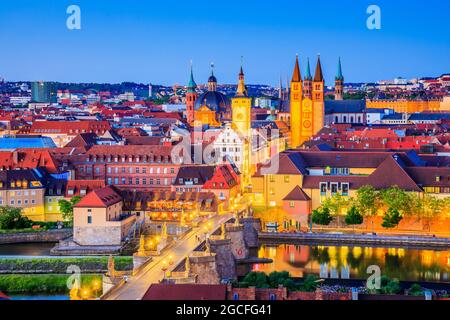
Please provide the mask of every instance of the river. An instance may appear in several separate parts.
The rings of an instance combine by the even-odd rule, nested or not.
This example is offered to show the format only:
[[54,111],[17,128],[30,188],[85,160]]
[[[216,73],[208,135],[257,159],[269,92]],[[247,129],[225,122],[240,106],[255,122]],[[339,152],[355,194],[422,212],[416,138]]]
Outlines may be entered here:
[[326,278],[368,279],[367,268],[372,265],[379,266],[383,275],[405,281],[450,282],[450,251],[396,248],[386,248],[353,246],[334,246],[302,245],[283,244],[279,245],[262,245],[257,255],[261,258],[272,258],[274,263],[254,265],[253,270],[269,273],[273,271],[287,271],[294,277],[303,277],[308,274],[312,274]]
[[26,243],[22,244],[4,244],[0,245],[0,257],[3,256],[46,256],[50,255],[50,251],[55,245],[55,243]]

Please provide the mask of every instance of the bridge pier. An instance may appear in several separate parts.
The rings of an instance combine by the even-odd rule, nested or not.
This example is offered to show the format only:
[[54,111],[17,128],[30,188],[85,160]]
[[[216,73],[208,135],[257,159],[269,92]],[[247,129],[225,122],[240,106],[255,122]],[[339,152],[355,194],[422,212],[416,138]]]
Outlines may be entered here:
[[217,271],[216,264],[216,253],[207,252],[195,252],[191,255],[189,257],[191,272],[192,274],[196,275],[196,284],[220,284],[221,279]]
[[237,279],[236,268],[236,262],[234,257],[232,253],[232,248],[231,239],[222,237],[218,238],[210,237],[209,241],[212,252],[216,253],[216,268],[219,275],[221,279]]

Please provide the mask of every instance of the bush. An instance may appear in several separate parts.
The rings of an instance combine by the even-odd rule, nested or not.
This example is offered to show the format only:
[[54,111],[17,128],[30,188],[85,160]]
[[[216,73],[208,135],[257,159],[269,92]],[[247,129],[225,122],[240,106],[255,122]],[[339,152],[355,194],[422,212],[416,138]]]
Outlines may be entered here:
[[393,208],[389,208],[383,217],[382,227],[387,228],[395,228],[400,222],[403,218],[402,214],[398,210]]
[[300,291],[309,292],[315,292],[319,284],[317,281],[318,280],[317,276],[313,275],[307,275],[302,282],[299,287]]
[[314,210],[312,213],[312,222],[319,225],[329,225],[333,218],[330,213],[330,211],[327,206],[323,208]]
[[408,294],[412,296],[422,296],[424,295],[424,291],[422,287],[418,284],[413,284],[408,291]]
[[[67,273],[67,268],[71,265],[75,265],[79,266],[82,272],[88,272],[107,271],[108,257],[88,257],[86,258],[33,258],[29,259],[25,258],[0,258],[0,270],[13,273],[19,271],[39,271],[42,273],[48,272],[53,273]],[[125,256],[114,258],[116,270],[123,271],[132,270],[133,264],[132,257]]]
[[22,229],[31,227],[32,223],[27,217],[22,216],[22,211],[20,208],[4,207],[0,207],[0,229],[7,230],[18,229]]

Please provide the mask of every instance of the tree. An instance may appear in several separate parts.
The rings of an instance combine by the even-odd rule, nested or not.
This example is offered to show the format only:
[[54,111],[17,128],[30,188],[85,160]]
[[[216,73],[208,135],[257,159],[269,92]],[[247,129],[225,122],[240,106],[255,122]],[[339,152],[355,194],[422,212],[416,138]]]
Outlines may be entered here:
[[304,280],[300,286],[301,291],[309,292],[313,292],[316,291],[316,290],[319,285],[317,276],[313,275],[307,275],[304,279]]
[[28,218],[23,216],[21,208],[15,208],[7,206],[5,207],[0,207],[0,229],[8,230],[29,228],[31,226],[31,222]]
[[259,288],[268,288],[269,286],[268,282],[267,281],[267,275],[263,272],[251,272],[246,275],[242,281],[242,283],[248,286]]
[[409,214],[412,210],[412,197],[407,193],[403,190],[396,186],[387,189],[383,189],[380,193],[380,197],[383,203],[387,208],[396,210],[403,214]]
[[77,204],[81,199],[81,197],[79,196],[74,196],[68,201],[64,199],[58,201],[60,202],[58,202],[60,209],[60,213],[61,211],[64,220],[67,221],[73,221],[73,206]]
[[397,294],[401,292],[401,288],[398,279],[392,279],[392,281],[389,277],[385,276],[382,276],[380,280],[381,287],[379,291],[382,294]]
[[345,223],[348,225],[352,225],[354,229],[355,224],[356,225],[359,225],[363,223],[364,217],[356,207],[357,206],[352,206],[348,212],[345,218]]
[[417,284],[412,284],[409,290],[408,291],[408,295],[413,296],[423,296],[424,294],[424,290],[420,285],[416,283]]
[[373,186],[367,185],[358,189],[356,193],[357,195],[355,200],[355,204],[364,217],[368,217],[375,216],[379,208],[378,193]]
[[429,231],[430,227],[432,221],[440,217],[445,212],[445,200],[436,198],[431,196],[425,193],[422,199],[419,195],[412,197],[412,214],[413,214],[424,222],[424,227],[426,226]]
[[333,218],[330,213],[330,211],[328,207],[323,207],[313,211],[312,214],[311,219],[312,217],[312,222],[319,225],[329,225]]
[[383,217],[382,227],[387,228],[395,228],[403,218],[402,214],[397,209],[393,208],[389,208],[386,212]]

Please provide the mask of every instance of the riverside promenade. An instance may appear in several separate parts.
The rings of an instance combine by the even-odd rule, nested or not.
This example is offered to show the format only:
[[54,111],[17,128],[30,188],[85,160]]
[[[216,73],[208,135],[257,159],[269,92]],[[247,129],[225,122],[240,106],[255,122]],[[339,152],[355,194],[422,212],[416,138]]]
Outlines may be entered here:
[[356,234],[305,233],[282,233],[260,232],[259,235],[259,241],[265,243],[272,243],[276,244],[283,243],[303,243],[324,244],[329,245],[333,244],[338,245],[359,245],[382,246],[393,246],[410,247],[427,248],[446,249],[450,248],[450,238],[445,238],[421,236],[396,236],[378,235]]

